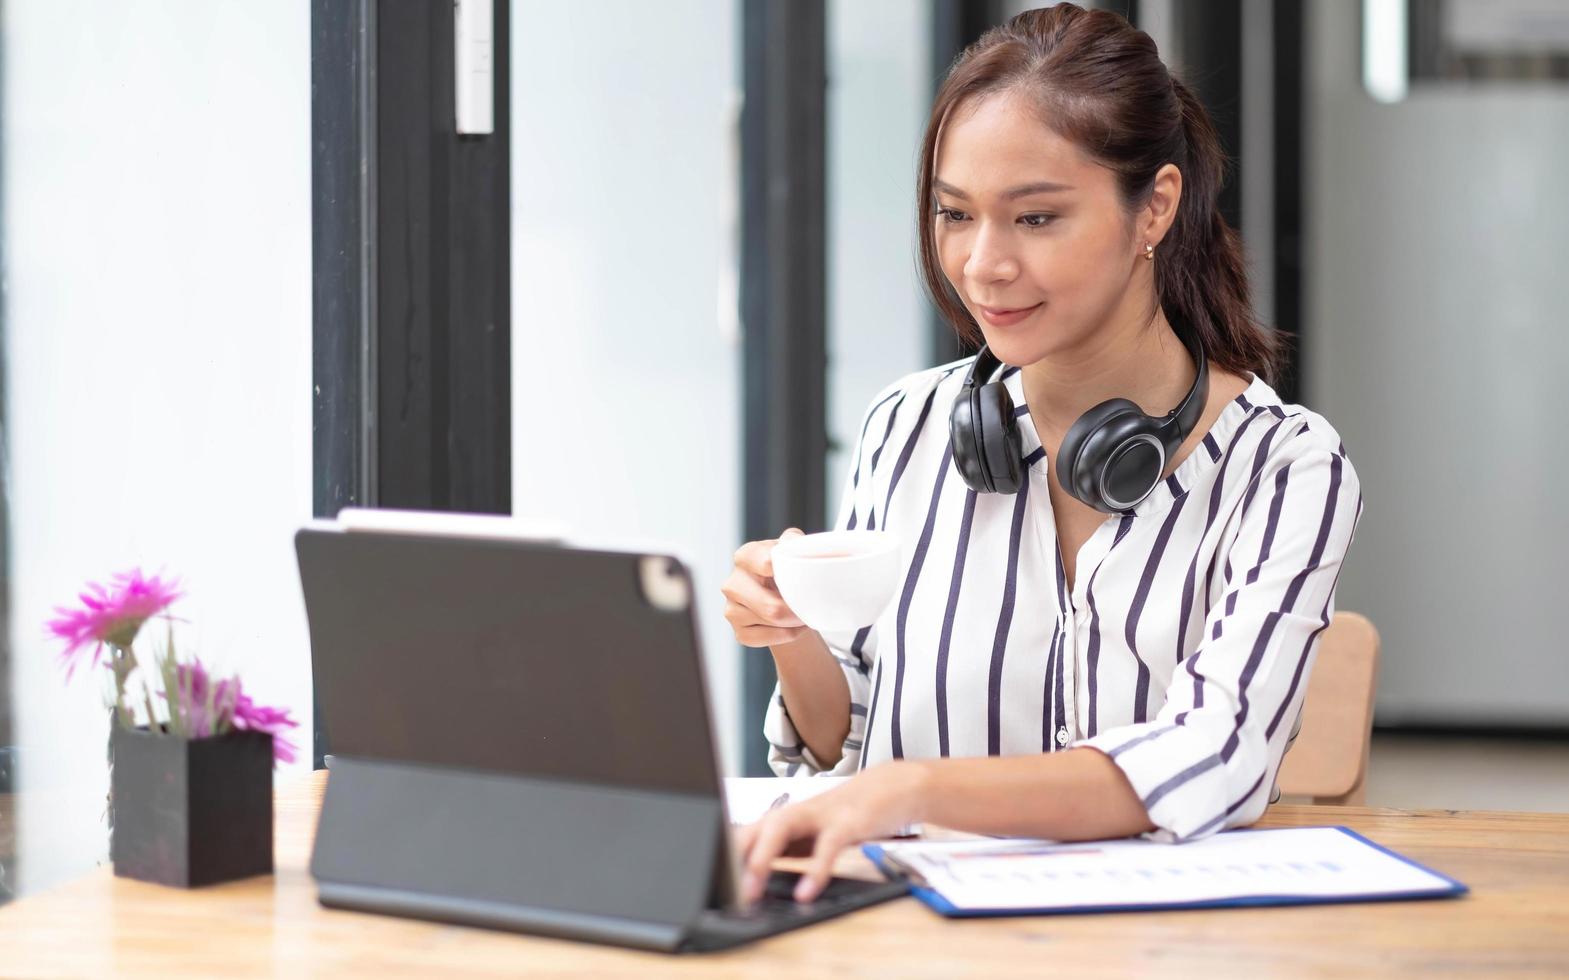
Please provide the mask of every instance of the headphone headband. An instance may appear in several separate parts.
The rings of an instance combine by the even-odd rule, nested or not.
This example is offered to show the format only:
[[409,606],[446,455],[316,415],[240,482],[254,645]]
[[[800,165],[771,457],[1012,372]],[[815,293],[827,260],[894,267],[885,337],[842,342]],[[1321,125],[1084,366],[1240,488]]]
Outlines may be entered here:
[[984,344],[977,353],[965,378],[963,387],[967,389],[975,387],[978,378],[984,378],[988,379],[1002,366],[1002,362],[990,351],[988,346]]
[[[1174,331],[1188,350],[1196,365],[1196,375],[1192,385],[1180,404],[1164,417],[1158,434],[1166,449],[1168,456],[1175,453],[1201,419],[1207,399],[1208,389],[1208,367],[1203,345],[1195,329],[1177,330],[1174,324]],[[1175,435],[1175,442],[1171,441],[1170,435]]]

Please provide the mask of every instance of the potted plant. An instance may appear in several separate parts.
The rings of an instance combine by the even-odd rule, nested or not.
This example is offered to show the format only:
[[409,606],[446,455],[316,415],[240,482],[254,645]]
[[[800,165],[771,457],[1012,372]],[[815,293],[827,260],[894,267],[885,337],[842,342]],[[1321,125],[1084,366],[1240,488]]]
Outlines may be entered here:
[[258,705],[244,691],[237,677],[215,679],[200,659],[175,654],[172,624],[149,669],[138,657],[134,646],[146,623],[155,616],[169,620],[167,610],[182,595],[175,582],[134,570],[113,576],[107,586],[89,582],[75,607],[59,607],[47,631],[64,643],[61,658],[68,680],[83,662],[107,668],[113,678],[110,799],[111,855],[116,875],[184,887],[208,884],[272,871],[272,770],[277,761],[293,761],[295,748],[282,734],[297,725],[287,711]]

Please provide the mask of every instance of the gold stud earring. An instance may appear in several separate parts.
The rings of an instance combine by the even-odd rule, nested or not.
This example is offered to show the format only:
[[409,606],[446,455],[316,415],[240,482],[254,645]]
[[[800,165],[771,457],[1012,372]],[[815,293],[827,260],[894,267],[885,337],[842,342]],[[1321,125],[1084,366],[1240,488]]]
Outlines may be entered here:
[[1147,242],[1144,245],[1144,252],[1145,250],[1144,258],[1149,261],[1152,261],[1154,257],[1154,247],[1151,243]]

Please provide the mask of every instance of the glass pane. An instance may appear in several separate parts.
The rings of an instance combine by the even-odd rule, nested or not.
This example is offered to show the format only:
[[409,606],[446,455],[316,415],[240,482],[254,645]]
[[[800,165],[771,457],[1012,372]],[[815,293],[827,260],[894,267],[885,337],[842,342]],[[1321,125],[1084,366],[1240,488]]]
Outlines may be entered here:
[[306,734],[311,725],[308,641],[290,537],[311,510],[311,299],[309,7],[304,4],[215,4],[202,0],[22,0],[4,5],[3,191],[5,438],[8,460],[9,696],[14,720],[0,757],[15,759],[11,799],[0,805],[0,855],[14,829],[17,855],[5,886],[27,893],[80,873],[107,858],[105,670],[80,668],[68,685],[43,624],[87,582],[136,565],[182,578],[187,594],[175,607],[182,645],[225,673],[239,673],[258,702],[288,706]]
[[674,547],[693,564],[708,673],[727,770],[735,773],[739,706],[739,654],[719,592],[740,541],[740,337],[735,315],[734,227],[738,5],[732,0],[693,0],[684,4],[516,0],[512,5],[513,363],[514,513],[564,522],[574,535],[620,541],[656,539]]
[[828,419],[831,450],[827,468],[828,519],[835,519],[842,486],[852,463],[862,417],[876,393],[905,374],[929,366],[932,309],[919,284],[915,202],[919,147],[931,101],[931,3],[902,0],[829,0],[828,181],[829,290],[828,329]]

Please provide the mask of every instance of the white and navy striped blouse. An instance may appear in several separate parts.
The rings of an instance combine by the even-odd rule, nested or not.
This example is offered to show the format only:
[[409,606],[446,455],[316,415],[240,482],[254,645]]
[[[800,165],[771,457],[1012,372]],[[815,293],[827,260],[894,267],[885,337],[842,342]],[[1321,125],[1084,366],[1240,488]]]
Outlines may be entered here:
[[780,774],[846,774],[887,759],[1031,754],[1087,745],[1103,750],[1124,770],[1164,841],[1182,840],[1255,821],[1269,802],[1273,780],[1299,713],[1319,635],[1331,620],[1338,574],[1361,512],[1360,484],[1336,432],[1322,417],[1297,405],[1287,405],[1258,377],[1228,405],[1200,444],[1152,494],[1131,510],[1109,516],[1080,549],[1074,589],[1067,589],[1047,482],[1048,463],[1028,411],[1017,367],[1001,372],[1017,408],[1029,480],[1017,495],[969,491],[951,462],[948,417],[970,359],[907,376],[877,395],[866,414],[836,527],[893,529],[903,537],[903,585],[877,623],[862,630],[823,636],[842,666],[851,694],[851,726],[839,763],[827,770],[800,740],[777,689],[764,723],[772,768]]

